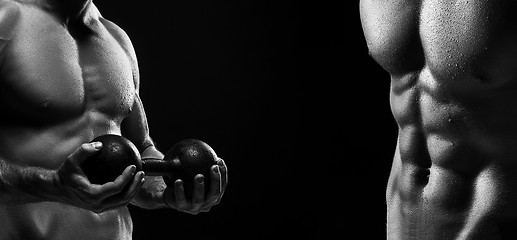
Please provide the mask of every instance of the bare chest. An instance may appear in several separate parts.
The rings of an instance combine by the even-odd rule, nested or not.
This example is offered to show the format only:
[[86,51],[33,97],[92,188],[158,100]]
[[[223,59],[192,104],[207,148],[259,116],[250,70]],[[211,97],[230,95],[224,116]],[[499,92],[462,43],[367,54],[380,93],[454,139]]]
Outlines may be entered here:
[[2,94],[0,96],[7,108],[23,117],[37,117],[39,121],[57,121],[80,115],[87,111],[94,111],[104,114],[109,118],[115,119],[124,117],[129,111],[132,104],[135,91],[131,61],[123,48],[100,23],[95,30],[93,34],[77,39],[72,36],[66,27],[58,23],[50,16],[39,11],[26,11],[22,16],[22,20],[17,29],[17,34],[4,51],[2,68],[0,73]]
[[517,77],[517,72],[512,65],[517,61],[517,29],[514,23],[517,19],[513,13],[517,8],[515,1],[503,0],[494,1],[488,0],[461,0],[457,1],[437,0],[422,0],[418,1],[408,0],[361,0],[361,18],[366,41],[371,55],[384,68],[393,75],[399,75],[429,67],[436,77],[449,82],[468,77],[492,83],[500,83],[509,81]]

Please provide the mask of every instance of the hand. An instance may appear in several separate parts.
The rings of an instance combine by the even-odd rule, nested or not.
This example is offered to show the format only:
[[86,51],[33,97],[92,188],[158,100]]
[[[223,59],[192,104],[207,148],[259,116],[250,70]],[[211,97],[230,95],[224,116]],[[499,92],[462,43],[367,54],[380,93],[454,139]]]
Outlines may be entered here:
[[144,176],[143,172],[135,173],[136,166],[132,165],[127,167],[120,176],[113,181],[100,185],[90,183],[81,168],[81,164],[89,157],[96,153],[102,147],[102,143],[98,142],[82,144],[78,149],[69,156],[57,171],[57,181],[60,186],[61,201],[82,208],[98,213],[127,205],[133,196],[138,192],[144,181]]
[[228,183],[228,177],[227,168],[223,159],[219,159],[216,165],[211,166],[211,180],[210,189],[207,196],[205,196],[204,176],[201,174],[195,175],[192,198],[190,202],[185,196],[182,180],[179,179],[175,181],[172,189],[169,187],[166,188],[164,198],[167,205],[176,210],[196,215],[201,212],[208,212],[212,207],[220,202]]

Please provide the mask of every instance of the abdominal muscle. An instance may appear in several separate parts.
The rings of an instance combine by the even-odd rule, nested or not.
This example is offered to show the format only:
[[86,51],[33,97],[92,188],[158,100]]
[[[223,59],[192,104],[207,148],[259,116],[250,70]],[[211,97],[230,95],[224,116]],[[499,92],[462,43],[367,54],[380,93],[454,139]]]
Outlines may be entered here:
[[[517,239],[517,201],[517,160],[517,132],[513,122],[517,121],[517,114],[513,113],[514,100],[505,95],[503,89],[498,96],[492,96],[489,90],[471,96],[490,96],[490,101],[483,102],[481,98],[476,99],[465,97],[471,93],[455,91],[453,83],[435,88],[431,84],[434,80],[428,69],[424,69],[412,79],[392,79],[391,105],[393,114],[399,126],[398,140],[387,188],[388,232],[388,239]],[[505,91],[514,92],[512,87],[508,85]],[[474,87],[467,90],[473,91]]]
[[[427,167],[422,167],[410,162],[405,162],[400,154],[400,146],[398,146],[387,188],[388,226],[389,239],[500,239],[496,237],[507,233],[499,225],[504,225],[505,222],[512,222],[517,217],[514,204],[517,202],[515,190],[515,179],[505,179],[505,174],[513,171],[495,163],[490,163],[480,168],[474,167],[472,171],[467,173],[433,163]],[[469,153],[464,153],[462,157],[468,157]],[[455,159],[443,160],[441,161],[454,161]],[[429,151],[442,151],[435,149]],[[478,157],[471,154],[473,158]]]

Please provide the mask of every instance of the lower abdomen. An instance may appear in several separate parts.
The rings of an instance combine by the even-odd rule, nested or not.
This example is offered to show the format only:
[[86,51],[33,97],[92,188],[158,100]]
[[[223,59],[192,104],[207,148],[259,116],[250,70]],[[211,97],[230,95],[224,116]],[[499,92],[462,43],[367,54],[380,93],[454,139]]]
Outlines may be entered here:
[[82,209],[71,206],[53,202],[36,203],[15,205],[0,205],[0,224],[3,228],[0,232],[0,240],[9,239],[40,239],[67,240],[71,239],[80,240],[114,240],[131,239],[132,227],[132,221],[128,209],[124,207],[98,214]]

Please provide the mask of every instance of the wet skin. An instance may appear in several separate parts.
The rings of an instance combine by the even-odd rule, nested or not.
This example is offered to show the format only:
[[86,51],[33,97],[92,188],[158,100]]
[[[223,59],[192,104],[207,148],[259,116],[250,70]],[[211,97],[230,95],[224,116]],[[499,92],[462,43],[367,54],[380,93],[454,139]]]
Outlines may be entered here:
[[390,103],[393,115],[399,127],[397,142],[386,193],[387,209],[387,239],[517,239],[517,23],[517,2],[510,0],[460,0],[456,1],[436,0],[360,0],[361,21],[370,56],[391,75]]
[[[85,144],[96,136],[109,133],[122,134],[134,142],[141,152],[143,158],[159,158],[164,157],[154,146],[150,137],[143,106],[138,94],[139,84],[139,73],[134,50],[126,33],[115,24],[103,18],[91,1],[69,1],[63,6],[61,1],[26,1],[0,0],[0,106],[2,110],[0,125],[0,239],[130,239],[133,227],[126,204],[131,203],[150,209],[168,207],[194,214],[208,210],[219,201],[226,183],[224,162],[220,161],[218,166],[213,166],[211,178],[217,183],[211,186],[211,194],[191,203],[182,198],[181,180],[166,188],[161,177],[144,177],[143,172],[135,173],[130,166],[114,183],[100,186],[92,186],[84,182],[84,176],[68,173],[77,170],[76,164],[96,151],[94,145]],[[73,195],[81,190],[100,193],[96,195]],[[194,192],[202,192],[201,183]]]

